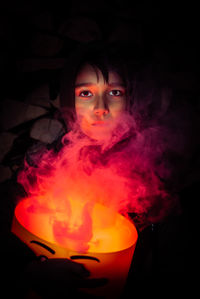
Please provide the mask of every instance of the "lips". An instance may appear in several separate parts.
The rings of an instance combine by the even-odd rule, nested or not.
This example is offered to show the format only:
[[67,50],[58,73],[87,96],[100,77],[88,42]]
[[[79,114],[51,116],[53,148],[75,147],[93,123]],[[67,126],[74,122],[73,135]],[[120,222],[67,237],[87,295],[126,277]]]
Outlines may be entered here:
[[94,126],[103,126],[107,125],[107,123],[103,121],[96,121],[91,124]]

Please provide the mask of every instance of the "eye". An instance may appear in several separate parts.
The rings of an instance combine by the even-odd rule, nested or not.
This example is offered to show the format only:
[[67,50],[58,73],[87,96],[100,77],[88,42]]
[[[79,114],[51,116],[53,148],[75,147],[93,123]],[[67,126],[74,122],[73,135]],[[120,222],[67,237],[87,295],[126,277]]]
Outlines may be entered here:
[[121,90],[111,90],[110,92],[109,90],[109,95],[112,96],[117,97],[125,95],[123,94],[125,93]]
[[78,96],[81,97],[85,97],[86,98],[94,96],[93,95],[91,91],[87,90],[84,90],[80,92]]

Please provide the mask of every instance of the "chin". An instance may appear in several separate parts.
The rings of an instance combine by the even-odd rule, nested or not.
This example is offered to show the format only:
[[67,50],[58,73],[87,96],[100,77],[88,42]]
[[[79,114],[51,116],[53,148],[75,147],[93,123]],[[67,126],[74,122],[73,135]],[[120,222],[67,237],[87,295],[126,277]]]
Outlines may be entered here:
[[112,134],[112,131],[110,130],[106,130],[100,129],[102,130],[95,130],[97,129],[85,132],[86,135],[92,139],[98,141],[102,142],[107,141],[111,138]]

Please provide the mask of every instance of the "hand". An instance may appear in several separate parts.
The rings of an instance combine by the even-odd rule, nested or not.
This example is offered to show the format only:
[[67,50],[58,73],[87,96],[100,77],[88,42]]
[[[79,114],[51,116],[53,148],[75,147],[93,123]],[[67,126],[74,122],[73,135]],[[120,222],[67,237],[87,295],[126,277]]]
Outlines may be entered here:
[[65,298],[70,298],[72,292],[74,297],[76,294],[80,294],[80,288],[93,288],[101,286],[107,283],[107,279],[103,278],[99,279],[89,279],[90,274],[88,270],[81,264],[67,259],[61,259],[57,258],[55,259],[47,259],[43,261],[36,260],[30,263],[27,268],[25,274],[30,286],[34,290],[44,298],[61,298],[62,295]]

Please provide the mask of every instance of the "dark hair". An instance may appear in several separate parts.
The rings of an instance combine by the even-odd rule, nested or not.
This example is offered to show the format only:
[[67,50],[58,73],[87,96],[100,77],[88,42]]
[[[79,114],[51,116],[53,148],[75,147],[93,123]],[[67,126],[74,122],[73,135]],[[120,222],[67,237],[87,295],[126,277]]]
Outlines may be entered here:
[[127,109],[129,109],[131,100],[132,87],[128,65],[128,63],[126,60],[126,55],[125,51],[124,46],[114,45],[110,45],[100,42],[96,42],[85,45],[80,45],[70,56],[67,60],[61,74],[60,91],[60,100],[61,110],[65,112],[70,110],[74,110],[75,106],[75,100],[74,96],[75,82],[78,72],[83,65],[87,63],[91,65],[96,69],[97,67],[101,71],[106,82],[108,81],[108,74],[110,70],[117,72],[120,76],[124,82],[126,88],[127,94]]

